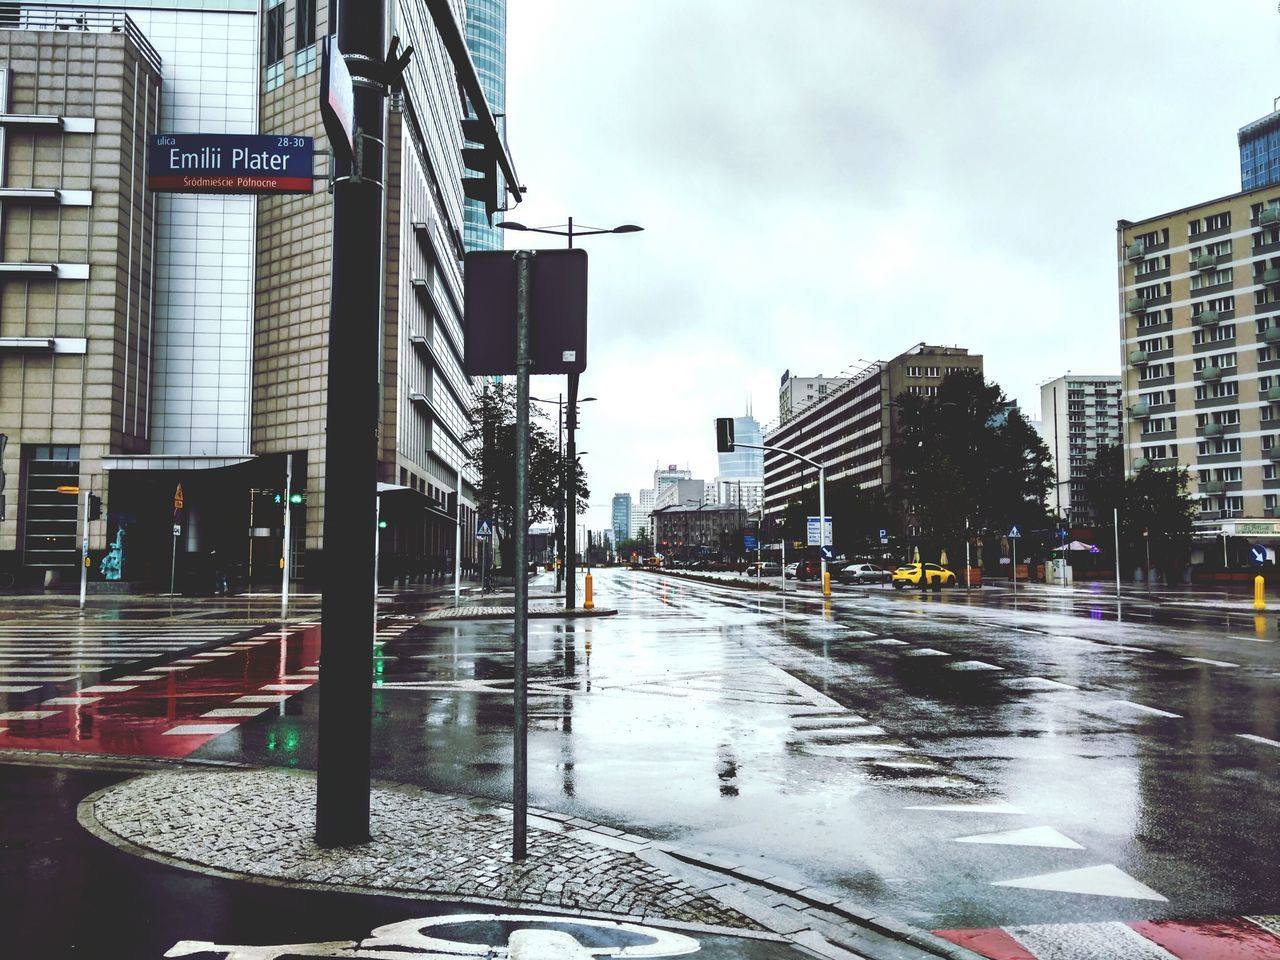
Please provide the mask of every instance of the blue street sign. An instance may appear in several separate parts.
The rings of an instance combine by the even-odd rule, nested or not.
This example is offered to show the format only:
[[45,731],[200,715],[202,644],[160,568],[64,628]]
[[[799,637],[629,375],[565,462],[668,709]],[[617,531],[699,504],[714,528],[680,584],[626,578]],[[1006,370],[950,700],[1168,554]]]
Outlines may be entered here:
[[743,537],[744,545],[744,549],[749,551],[758,549],[758,541],[756,536],[751,533],[744,533]]
[[149,138],[147,186],[152,191],[195,193],[280,194],[313,192],[313,138],[288,135],[160,134]]
[[1008,539],[1017,539],[1021,537],[1020,531],[1016,525],[1013,525],[1010,529],[1007,535]]
[[1253,544],[1250,550],[1251,561],[1257,566],[1261,566],[1266,563],[1268,556],[1267,548],[1261,544]]
[[833,560],[833,553],[831,545],[822,545],[820,548],[821,559],[828,561]]
[[1066,543],[1069,538],[1069,531],[1065,528],[1059,528],[1058,533],[1058,538],[1061,543]]
[[493,521],[489,519],[478,519],[476,529],[476,539],[487,539],[492,536],[493,530]]
[[879,531],[879,537],[882,542],[888,540],[888,533],[886,529],[882,528]]

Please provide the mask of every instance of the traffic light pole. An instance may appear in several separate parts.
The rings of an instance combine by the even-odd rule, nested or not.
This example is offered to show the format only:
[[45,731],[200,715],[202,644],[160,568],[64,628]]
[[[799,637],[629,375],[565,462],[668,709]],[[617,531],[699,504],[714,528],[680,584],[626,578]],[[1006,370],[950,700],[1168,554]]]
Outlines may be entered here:
[[338,3],[337,45],[353,78],[354,160],[340,159],[332,186],[333,206],[331,310],[329,324],[322,588],[322,631],[315,840],[321,848],[360,844],[370,840],[371,692],[376,584],[373,580],[376,527],[378,420],[378,352],[382,298],[385,123],[384,89],[377,76],[385,60],[384,18],[353,0]]
[[84,502],[84,516],[82,536],[82,548],[79,602],[79,607],[82,612],[86,605],[88,557],[89,527],[90,487],[86,484]]
[[291,573],[291,507],[293,460],[293,454],[287,454],[283,503],[284,510],[283,527],[283,551],[281,564],[282,576],[280,619],[282,623],[287,619],[289,598],[289,585]]
[[568,399],[566,409],[566,439],[564,468],[566,475],[565,489],[564,524],[565,553],[564,557],[565,577],[565,610],[574,610],[576,603],[576,526],[577,507],[576,420],[576,414],[579,380],[578,373],[569,373],[568,378]]
[[527,654],[528,632],[528,577],[526,552],[528,524],[528,461],[530,350],[529,320],[531,293],[532,254],[527,250],[515,253],[517,268],[516,376],[517,380],[514,505],[514,609],[513,749],[513,860],[523,861],[527,853]]

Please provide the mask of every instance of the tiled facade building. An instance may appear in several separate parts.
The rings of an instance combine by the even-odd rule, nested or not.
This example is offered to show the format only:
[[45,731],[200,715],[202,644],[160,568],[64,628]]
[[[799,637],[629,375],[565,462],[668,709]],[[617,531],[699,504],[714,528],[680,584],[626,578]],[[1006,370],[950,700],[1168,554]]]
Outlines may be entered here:
[[1202,535],[1280,536],[1280,524],[1272,522],[1280,495],[1280,184],[1227,196],[1136,222],[1121,220],[1116,231],[1125,401],[1128,412],[1124,446],[1129,470],[1145,464],[1186,467],[1191,471]]
[[1041,435],[1049,448],[1055,476],[1048,495],[1048,508],[1062,521],[1075,525],[1090,525],[1105,519],[1094,515],[1085,488],[1085,477],[1100,448],[1122,444],[1121,378],[1113,375],[1080,375],[1068,374],[1041,385]]
[[[245,580],[279,583],[286,465],[292,461],[292,488],[304,496],[293,512],[291,552],[295,577],[314,576],[323,545],[327,346],[332,208],[327,147],[318,111],[320,45],[328,31],[328,4],[310,0],[224,0],[215,6],[125,2],[116,8],[28,5],[0,17],[0,63],[9,100],[0,107],[0,192],[6,217],[0,274],[0,415],[7,518],[0,522],[0,566],[27,580],[78,566],[80,504],[53,487],[78,485],[106,495],[106,510],[89,528],[95,575],[103,553],[114,552],[125,580],[166,584],[175,539],[180,573],[198,571],[213,550]],[[424,4],[392,0],[388,28],[415,49],[401,92],[389,99],[380,438],[381,562],[384,573],[419,573],[453,554],[458,521],[464,558],[474,554],[474,482],[463,443],[476,384],[462,373],[463,109],[455,67]],[[311,195],[246,196],[151,193],[145,189],[147,136],[158,133],[252,133],[315,137],[317,186]],[[461,0],[448,7],[459,28],[467,15]],[[175,519],[172,499],[181,483],[185,506]]]

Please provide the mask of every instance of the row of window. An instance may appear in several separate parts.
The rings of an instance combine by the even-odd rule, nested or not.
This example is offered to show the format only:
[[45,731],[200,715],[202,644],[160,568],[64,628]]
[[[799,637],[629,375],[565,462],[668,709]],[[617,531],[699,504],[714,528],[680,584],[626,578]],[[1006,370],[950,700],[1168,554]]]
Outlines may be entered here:
[[[264,86],[267,91],[274,90],[283,84],[285,75],[285,42],[286,6],[284,0],[268,0],[265,21],[264,60],[266,65],[264,75]],[[316,0],[295,0],[294,30],[295,74],[300,77],[316,70],[317,53],[316,48]]]

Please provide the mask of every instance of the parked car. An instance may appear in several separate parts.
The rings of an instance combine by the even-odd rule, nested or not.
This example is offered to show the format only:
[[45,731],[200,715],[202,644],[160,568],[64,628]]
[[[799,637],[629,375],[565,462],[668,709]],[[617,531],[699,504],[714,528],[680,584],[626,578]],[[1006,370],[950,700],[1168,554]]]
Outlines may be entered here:
[[797,562],[787,563],[784,569],[784,576],[788,579],[796,579],[798,564]]
[[871,563],[850,563],[838,572],[837,579],[842,583],[861,584],[870,583],[886,583],[890,581],[893,575],[890,570]]
[[[821,579],[822,571],[822,565],[820,559],[805,559],[797,562],[796,580],[814,580]],[[841,564],[834,562],[828,562],[828,570],[834,576]]]
[[763,561],[750,563],[745,572],[750,576],[781,576],[783,571],[781,565],[777,563],[768,561]]
[[933,563],[912,563],[900,566],[893,571],[892,578],[892,583],[895,589],[901,589],[911,586],[920,586],[922,575],[924,578],[924,586],[931,586],[938,584],[945,586],[955,586],[957,582],[956,574],[950,570]]

